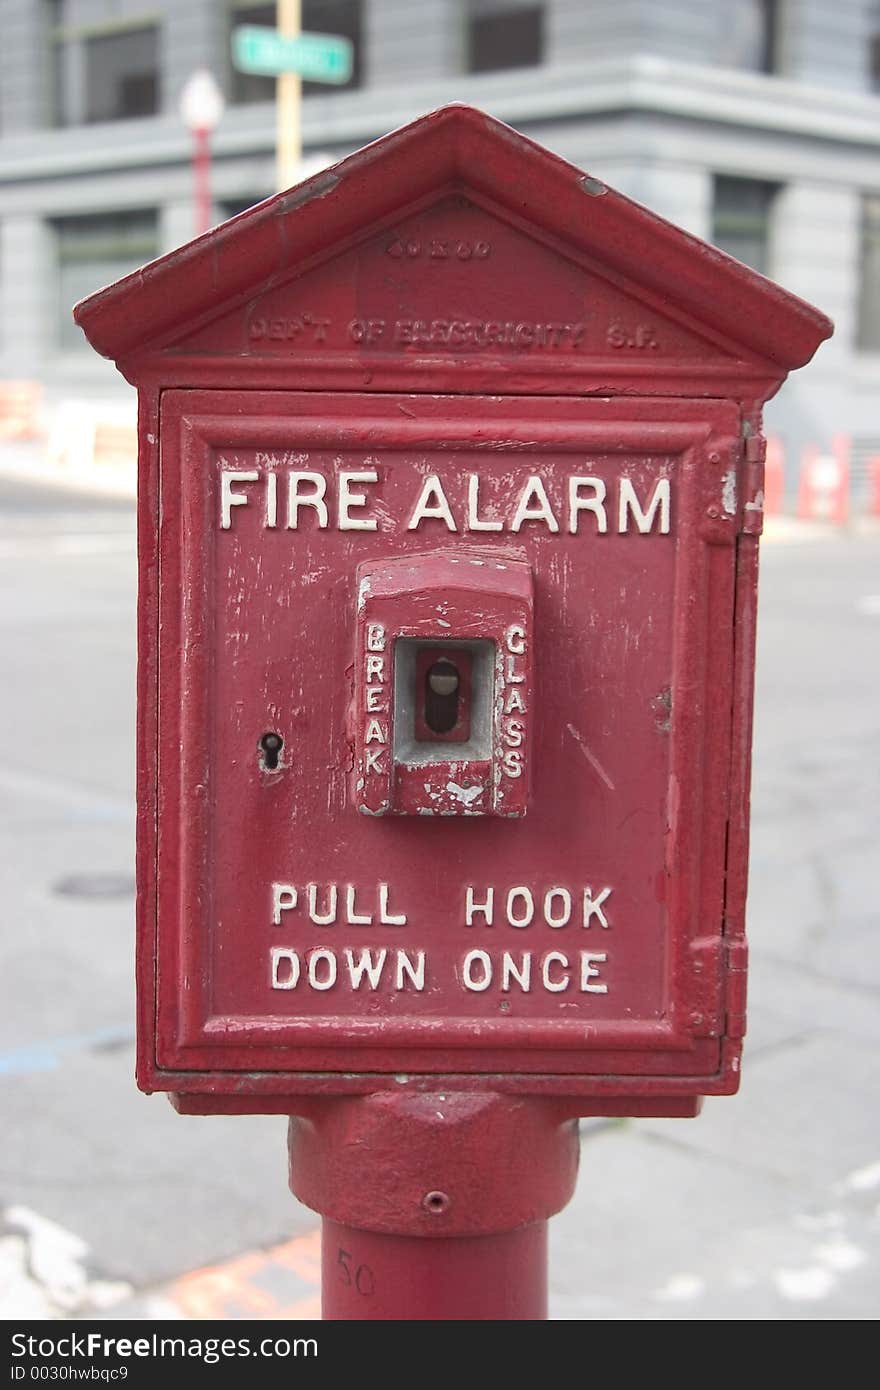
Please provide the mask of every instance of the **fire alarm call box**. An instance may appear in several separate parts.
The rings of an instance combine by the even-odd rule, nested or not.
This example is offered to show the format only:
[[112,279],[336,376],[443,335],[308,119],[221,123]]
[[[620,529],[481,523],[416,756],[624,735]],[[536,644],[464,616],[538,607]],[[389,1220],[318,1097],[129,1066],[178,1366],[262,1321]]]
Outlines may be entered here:
[[581,1113],[689,1114],[701,1095],[735,1090],[744,1024],[744,911],[757,548],[762,500],[761,404],[831,330],[818,312],[483,114],[451,106],[412,124],[86,300],[76,314],[92,344],[115,360],[140,393],[139,1082],[191,1110],[290,1110],[296,1096],[444,1086],[573,1096]]

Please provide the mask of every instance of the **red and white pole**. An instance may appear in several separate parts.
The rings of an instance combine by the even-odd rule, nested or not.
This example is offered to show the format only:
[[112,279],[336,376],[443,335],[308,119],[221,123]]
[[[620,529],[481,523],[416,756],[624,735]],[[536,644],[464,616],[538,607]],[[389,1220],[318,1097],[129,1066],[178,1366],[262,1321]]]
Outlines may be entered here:
[[213,223],[210,168],[211,156],[210,147],[211,131],[207,128],[193,128],[193,175],[195,235],[199,236],[208,231]]
[[192,134],[192,156],[195,236],[200,236],[209,230],[213,223],[213,209],[211,193],[211,136],[222,116],[224,108],[223,96],[211,72],[206,69],[199,69],[191,74],[182,91],[180,101],[180,115]]

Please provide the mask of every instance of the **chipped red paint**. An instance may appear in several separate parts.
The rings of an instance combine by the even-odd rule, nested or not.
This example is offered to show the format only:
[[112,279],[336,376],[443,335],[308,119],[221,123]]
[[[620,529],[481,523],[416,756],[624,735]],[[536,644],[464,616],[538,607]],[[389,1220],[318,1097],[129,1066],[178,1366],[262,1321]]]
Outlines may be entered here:
[[[458,1278],[455,1242],[530,1230],[516,1259],[539,1306],[541,1225],[566,1199],[575,1115],[695,1115],[703,1095],[735,1091],[745,1019],[745,901],[757,555],[762,513],[761,405],[832,330],[819,312],[476,110],[453,106],[427,116],[95,295],[75,310],[88,337],[139,389],[139,1082],[190,1113],[292,1112],[293,1187],[340,1227],[406,1238],[445,1233],[448,1268],[433,1290],[440,1309]],[[424,653],[467,651],[456,741],[426,739]],[[521,1189],[515,1137],[532,1123],[551,1136]],[[473,1179],[493,1151],[505,1177],[475,1202]],[[356,1316],[357,1301],[336,1291],[328,1315]],[[403,1308],[406,1259],[390,1304]],[[455,1201],[429,1201],[455,1178]],[[339,1155],[358,1155],[360,1180]]]

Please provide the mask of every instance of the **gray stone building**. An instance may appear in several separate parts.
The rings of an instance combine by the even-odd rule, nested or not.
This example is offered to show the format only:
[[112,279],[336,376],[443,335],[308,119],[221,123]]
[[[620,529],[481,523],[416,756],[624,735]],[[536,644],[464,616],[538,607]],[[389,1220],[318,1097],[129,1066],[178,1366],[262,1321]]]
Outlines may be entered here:
[[[437,105],[461,99],[486,109],[670,219],[738,256],[831,314],[836,335],[768,408],[768,420],[793,454],[807,441],[826,449],[837,431],[852,435],[857,474],[869,454],[880,453],[880,0],[499,0],[303,0],[304,28],[349,35],[355,46],[355,70],[346,88],[306,87],[303,114],[304,154],[337,157]],[[69,316],[74,300],[194,234],[190,137],[177,112],[181,89],[195,67],[209,66],[226,94],[227,108],[214,137],[213,189],[218,220],[274,191],[274,82],[235,72],[230,59],[230,32],[241,23],[272,24],[275,5],[243,0],[0,0],[0,182],[0,290],[3,304],[0,378],[41,378],[55,394],[117,391],[114,370],[90,353]]]

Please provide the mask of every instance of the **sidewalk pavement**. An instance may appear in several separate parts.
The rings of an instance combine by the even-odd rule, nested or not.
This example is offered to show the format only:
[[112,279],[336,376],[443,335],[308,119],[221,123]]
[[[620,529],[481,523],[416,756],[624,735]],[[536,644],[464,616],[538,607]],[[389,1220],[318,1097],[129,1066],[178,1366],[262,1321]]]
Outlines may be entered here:
[[136,495],[136,459],[112,458],[104,462],[87,461],[77,454],[64,458],[51,458],[44,439],[0,441],[0,476],[18,481],[44,485],[48,488],[70,489],[100,497],[130,498],[133,502]]

